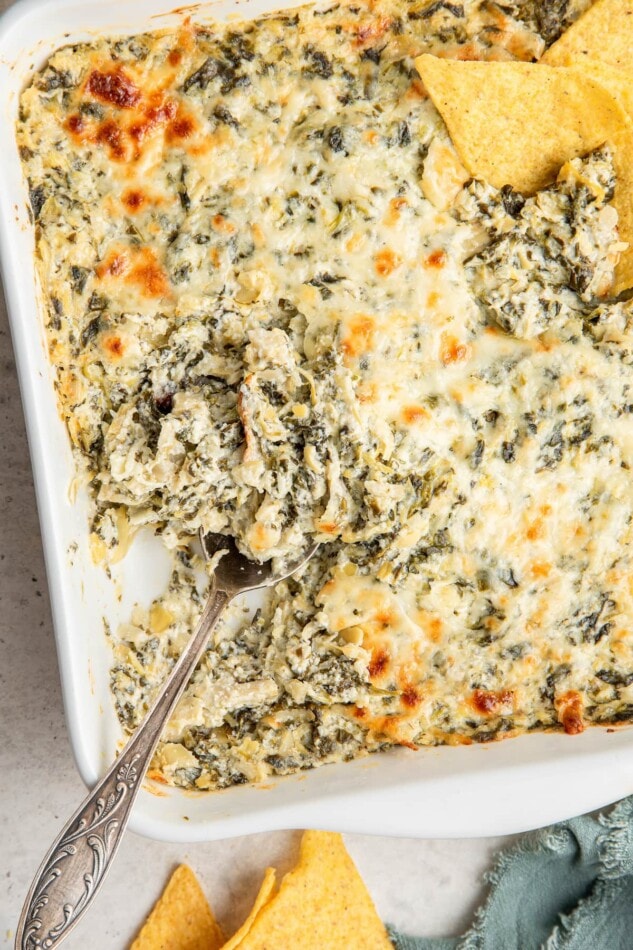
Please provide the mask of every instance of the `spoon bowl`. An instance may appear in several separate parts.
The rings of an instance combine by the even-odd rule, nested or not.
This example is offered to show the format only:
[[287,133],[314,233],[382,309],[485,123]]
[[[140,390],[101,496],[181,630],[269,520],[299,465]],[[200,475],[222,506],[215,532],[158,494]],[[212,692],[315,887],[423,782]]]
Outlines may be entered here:
[[274,585],[295,573],[309,561],[317,549],[317,544],[310,546],[300,558],[284,565],[281,570],[275,570],[273,560],[262,562],[252,561],[241,553],[232,537],[212,532],[204,533],[200,532],[200,540],[205,558],[209,561],[220,552],[225,552],[214,568],[214,583],[216,588],[229,592],[240,593]]
[[259,563],[250,560],[239,551],[233,539],[221,534],[201,534],[200,538],[205,558],[209,561],[222,552],[214,567],[211,590],[197,627],[171,672],[154,699],[145,717],[104,777],[88,795],[63,828],[48,851],[31,885],[16,929],[15,950],[54,950],[70,932],[91,905],[114,859],[128,822],[134,802],[165,725],[206,649],[209,637],[222,611],[234,597],[244,592],[270,586],[290,576],[304,566],[314,554],[319,545],[313,545],[296,560],[277,569],[272,561]]

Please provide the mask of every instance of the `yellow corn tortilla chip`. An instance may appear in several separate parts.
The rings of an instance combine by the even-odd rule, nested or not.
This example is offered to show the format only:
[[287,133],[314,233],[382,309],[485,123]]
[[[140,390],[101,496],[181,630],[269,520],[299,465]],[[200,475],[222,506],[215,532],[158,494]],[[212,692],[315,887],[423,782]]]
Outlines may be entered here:
[[610,140],[627,122],[620,106],[599,83],[579,77],[577,71],[516,62],[491,63],[448,60],[425,54],[414,61],[432,101],[445,121],[455,147],[468,171],[498,187],[508,184],[525,193],[532,193],[554,181],[561,166],[569,159],[586,153]]
[[351,950],[392,950],[392,945],[362,880],[339,835],[331,833],[308,831],[303,834],[298,865],[283,878],[278,893],[259,912],[249,932],[239,945],[239,950]]
[[242,941],[250,931],[260,911],[269,901],[274,890],[276,877],[276,872],[274,868],[267,868],[265,874],[264,879],[261,886],[253,906],[247,918],[237,932],[223,945],[222,950],[235,950],[242,945]]
[[622,106],[600,82],[586,76],[576,67],[555,67],[515,62],[462,62],[437,58],[427,54],[416,59],[415,63],[429,95],[443,118],[458,154],[471,175],[486,180],[497,188],[510,183],[518,191],[530,194],[551,183],[564,163],[607,143],[613,148],[616,183],[614,203],[619,215],[619,236],[631,246],[622,255],[616,271],[614,292],[618,293],[633,284],[633,162],[633,128]]
[[129,950],[219,950],[224,942],[224,936],[212,913],[208,903],[192,870],[187,865],[181,865],[175,870],[162,895],[156,903],[143,927]]
[[631,38],[633,34],[633,0],[597,0],[576,22],[571,25],[543,56],[540,62],[552,65],[567,65],[571,60],[596,59],[616,67],[632,66],[631,47]]
[[603,86],[618,102],[627,115],[629,119],[633,121],[633,67],[628,69],[619,68],[594,60],[585,60],[579,62],[570,61],[567,65],[569,69],[577,72],[579,76],[587,77]]

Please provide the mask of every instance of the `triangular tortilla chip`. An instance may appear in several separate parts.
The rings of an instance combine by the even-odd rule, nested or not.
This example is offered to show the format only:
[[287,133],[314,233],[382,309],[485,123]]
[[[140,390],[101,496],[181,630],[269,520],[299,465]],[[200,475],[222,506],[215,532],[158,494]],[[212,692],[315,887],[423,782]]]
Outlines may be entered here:
[[219,950],[224,942],[224,936],[212,913],[208,903],[192,870],[187,865],[181,865],[174,872],[162,895],[156,903],[142,929],[129,950]]
[[274,868],[267,868],[265,874],[264,879],[261,885],[253,906],[247,918],[237,932],[223,945],[222,950],[235,950],[242,945],[242,941],[250,931],[260,911],[269,901],[274,890],[276,877],[276,872]]
[[386,931],[361,878],[339,835],[331,833],[308,831],[303,836],[299,861],[296,867],[283,878],[278,893],[260,911],[250,931],[239,945],[239,950],[351,950],[393,950]]
[[516,62],[464,62],[442,59],[427,54],[415,59],[416,67],[432,100],[445,122],[457,151],[469,172],[488,181],[497,188],[509,183],[522,193],[533,193],[555,180],[558,170],[569,159],[585,154],[613,137],[626,125],[626,118],[620,106],[601,85],[578,75],[577,71]]
[[486,180],[497,188],[510,183],[517,191],[530,194],[553,182],[561,166],[568,160],[587,153],[607,142],[613,147],[616,182],[614,203],[619,215],[619,233],[630,249],[623,254],[616,270],[614,293],[633,286],[633,162],[633,133],[631,123],[621,105],[602,84],[582,74],[579,69],[512,62],[463,62],[440,59],[427,54],[415,59],[416,67],[433,102],[443,118],[459,156],[471,175]]
[[632,65],[631,42],[633,35],[633,0],[597,0],[577,21],[570,26],[542,57],[541,62],[551,65],[563,65],[586,58],[600,60],[616,67],[627,67]]

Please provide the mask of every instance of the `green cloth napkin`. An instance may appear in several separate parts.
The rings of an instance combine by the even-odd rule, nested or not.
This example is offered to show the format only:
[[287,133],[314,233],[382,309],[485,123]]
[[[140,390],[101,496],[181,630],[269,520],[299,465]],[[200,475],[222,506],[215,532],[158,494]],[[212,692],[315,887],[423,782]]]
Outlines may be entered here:
[[633,950],[633,796],[620,802],[607,814],[579,817],[526,835],[516,844],[498,855],[492,870],[486,876],[489,892],[470,929],[459,938],[424,938],[405,936],[390,927],[390,936],[397,950]]

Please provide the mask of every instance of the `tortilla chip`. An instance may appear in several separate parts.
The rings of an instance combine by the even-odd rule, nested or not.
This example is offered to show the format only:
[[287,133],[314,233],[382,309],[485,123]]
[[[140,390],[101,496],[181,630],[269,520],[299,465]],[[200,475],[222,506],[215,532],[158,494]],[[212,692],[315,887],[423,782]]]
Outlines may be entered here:
[[234,950],[242,946],[241,942],[251,930],[259,912],[270,901],[275,886],[276,876],[276,872],[274,868],[268,868],[253,906],[247,918],[237,932],[223,945],[222,950]]
[[429,95],[444,120],[461,160],[472,176],[486,180],[497,188],[507,184],[521,192],[530,194],[553,182],[561,166],[572,158],[586,154],[607,142],[613,147],[616,181],[614,203],[619,215],[619,235],[631,246],[622,256],[617,268],[614,289],[616,293],[633,285],[633,162],[633,128],[624,109],[604,85],[585,75],[576,67],[554,67],[514,62],[463,62],[440,59],[427,54],[416,59],[415,63]]
[[224,942],[224,936],[212,913],[208,903],[192,870],[187,865],[181,865],[174,872],[162,895],[156,903],[142,929],[129,950],[219,950]]
[[616,67],[626,67],[631,65],[631,38],[633,34],[633,0],[597,0],[576,22],[572,24],[541,58],[540,62],[552,65],[566,65],[571,61],[578,61],[584,59],[596,59]]
[[603,86],[618,102],[626,113],[629,119],[633,121],[633,68],[622,69],[594,60],[584,60],[580,62],[569,61],[568,68],[575,71],[581,76],[587,77]]
[[619,68],[600,61],[596,59],[577,59],[569,58],[566,62],[555,65],[563,65],[577,72],[580,77],[593,80],[601,85],[616,99],[627,115],[629,119],[633,121],[633,60],[630,68]]
[[608,92],[592,80],[581,79],[576,71],[517,62],[489,63],[445,60],[426,54],[416,59],[415,63],[429,95],[445,122],[454,144],[468,171],[498,187],[509,184],[523,193],[533,193],[555,180],[558,169],[569,159],[585,154],[608,140],[627,123],[622,109]]
[[250,931],[239,945],[239,950],[362,950],[392,950],[392,945],[362,880],[339,835],[325,832],[305,831],[302,840],[298,865],[283,878],[278,893],[260,911]]

